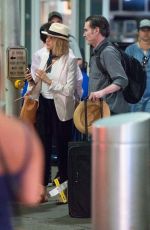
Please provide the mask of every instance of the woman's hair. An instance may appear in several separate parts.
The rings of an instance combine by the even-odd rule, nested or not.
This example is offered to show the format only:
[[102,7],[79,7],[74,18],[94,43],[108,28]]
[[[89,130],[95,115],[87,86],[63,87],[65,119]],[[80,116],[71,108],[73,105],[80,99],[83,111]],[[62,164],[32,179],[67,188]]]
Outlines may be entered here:
[[60,56],[65,55],[69,53],[69,42],[66,40],[55,37],[51,38],[53,39],[53,45],[52,54],[58,57],[62,57]]

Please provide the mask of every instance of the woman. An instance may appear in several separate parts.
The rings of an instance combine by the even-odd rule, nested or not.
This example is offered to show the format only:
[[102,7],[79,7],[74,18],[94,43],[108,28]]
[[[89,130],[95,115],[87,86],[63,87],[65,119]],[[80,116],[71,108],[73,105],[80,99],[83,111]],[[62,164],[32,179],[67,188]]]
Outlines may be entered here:
[[[51,164],[52,142],[53,137],[56,143],[56,148],[58,155],[58,165],[60,177],[60,183],[61,183],[67,180],[67,163],[68,143],[72,137],[72,121],[75,103],[74,93],[76,85],[77,63],[74,55],[69,49],[69,30],[67,26],[63,24],[57,23],[53,23],[49,28],[48,32],[43,31],[43,33],[47,35],[46,43],[49,50],[51,50],[51,58],[49,63],[48,55],[43,55],[40,67],[36,72],[36,80],[39,79],[42,81],[40,94],[39,101],[39,107],[37,117],[37,122],[36,126],[39,134],[43,142],[45,150],[45,189],[49,181],[49,177]],[[46,193],[45,194],[45,201],[47,200]]]

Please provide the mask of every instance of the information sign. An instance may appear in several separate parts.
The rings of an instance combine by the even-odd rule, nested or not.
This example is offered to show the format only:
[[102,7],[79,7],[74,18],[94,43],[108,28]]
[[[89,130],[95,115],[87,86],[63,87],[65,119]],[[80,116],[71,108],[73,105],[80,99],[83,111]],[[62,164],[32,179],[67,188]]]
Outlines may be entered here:
[[23,47],[10,47],[12,48],[8,48],[7,53],[8,51],[8,78],[11,80],[16,79],[20,79],[24,78],[24,74],[27,67],[27,49]]

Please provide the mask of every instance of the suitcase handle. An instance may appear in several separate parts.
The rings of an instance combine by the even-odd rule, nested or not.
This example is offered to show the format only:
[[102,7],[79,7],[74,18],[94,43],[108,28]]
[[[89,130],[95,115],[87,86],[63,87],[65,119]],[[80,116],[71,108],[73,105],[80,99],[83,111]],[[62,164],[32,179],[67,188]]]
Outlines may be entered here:
[[[85,116],[85,139],[87,142],[88,138],[88,128],[87,113],[87,102],[88,98],[85,98],[84,101]],[[99,99],[100,105],[100,115],[102,119],[103,116],[103,99],[101,98]]]
[[85,117],[85,139],[88,140],[88,128],[87,115],[87,98],[85,98],[84,101]]
[[99,101],[100,101],[100,113],[102,119],[103,117],[103,99],[101,97]]

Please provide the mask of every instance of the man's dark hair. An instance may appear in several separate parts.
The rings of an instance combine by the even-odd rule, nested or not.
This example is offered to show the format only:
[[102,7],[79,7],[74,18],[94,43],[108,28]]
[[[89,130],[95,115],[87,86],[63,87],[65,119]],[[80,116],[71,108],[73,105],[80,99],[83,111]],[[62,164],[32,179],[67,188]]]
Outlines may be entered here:
[[44,31],[48,32],[50,25],[50,23],[47,23],[43,24],[40,28],[40,38],[45,44],[47,36],[48,35],[42,34],[42,31]]
[[90,27],[94,29],[94,28],[99,27],[100,33],[103,35],[101,36],[108,37],[110,33],[110,29],[109,24],[106,18],[100,15],[92,15],[94,16],[89,16],[88,19],[87,17],[85,21],[88,22],[89,20],[90,24]]

